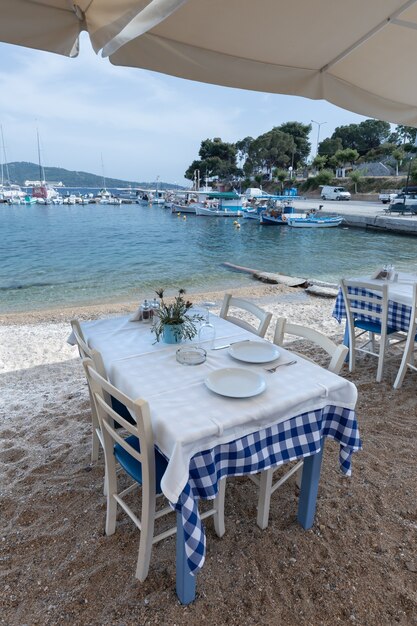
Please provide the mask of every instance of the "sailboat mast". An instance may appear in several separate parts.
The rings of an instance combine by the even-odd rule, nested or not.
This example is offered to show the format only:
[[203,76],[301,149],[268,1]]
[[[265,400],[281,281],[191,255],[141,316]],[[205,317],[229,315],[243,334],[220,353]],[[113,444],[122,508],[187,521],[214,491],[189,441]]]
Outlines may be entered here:
[[[0,127],[1,132],[2,146],[4,161],[4,165],[6,170],[6,174],[7,180],[6,182],[10,184],[10,179],[8,163],[4,138],[3,129],[2,124]],[[2,164],[1,172],[2,178],[2,184],[4,183],[3,176],[4,178],[3,167],[3,161]]]
[[106,182],[104,170],[104,165],[103,156],[101,152],[101,159],[102,171],[103,189],[106,190]]
[[38,154],[39,172],[40,182],[41,186],[44,179],[44,174],[43,169],[41,163],[41,155],[40,146],[39,131],[37,127],[37,142]]

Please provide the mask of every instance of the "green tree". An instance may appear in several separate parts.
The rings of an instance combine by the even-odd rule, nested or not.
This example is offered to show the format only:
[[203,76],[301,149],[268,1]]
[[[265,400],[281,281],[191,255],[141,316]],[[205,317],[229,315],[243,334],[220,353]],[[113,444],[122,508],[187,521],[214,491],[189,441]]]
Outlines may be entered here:
[[288,175],[288,172],[285,170],[280,169],[282,170],[277,170],[276,175],[277,180],[280,182],[281,196],[283,192],[284,183],[287,179]]
[[358,124],[353,124],[337,127],[332,135],[332,139],[340,138],[344,149],[348,148],[356,150],[362,156],[366,154],[370,150],[377,147],[382,143],[386,142],[390,134],[390,123],[378,120],[368,119]]
[[407,126],[403,125],[397,125],[396,129],[396,133],[397,133],[400,139],[400,143],[410,143],[414,144],[415,142],[417,132],[417,128]]
[[335,155],[336,152],[343,149],[343,145],[342,140],[339,136],[334,138],[327,138],[320,142],[318,149],[318,155],[325,156],[329,158]]
[[324,169],[319,172],[315,178],[315,180],[317,184],[317,186],[327,185],[331,184],[334,178],[334,174],[331,170],[325,169]]
[[252,166],[252,171],[256,170],[259,172],[265,170],[269,173],[276,167],[288,167],[291,163],[291,156],[295,149],[295,144],[293,138],[286,133],[282,132],[279,128],[275,127],[270,131],[254,139],[249,148],[248,159]]
[[211,172],[211,176],[216,176],[223,180],[229,180],[242,173],[236,164],[236,159],[237,151],[235,145],[230,143],[224,142],[219,138],[202,140],[199,152],[200,160],[194,160],[185,173],[185,179],[193,180],[195,170],[199,170],[201,179],[205,176],[206,172]]
[[357,170],[350,171],[348,175],[354,184],[354,193],[356,194],[358,189],[358,185],[363,175],[362,171],[355,169]]
[[315,169],[319,171],[322,170],[325,166],[327,162],[327,156],[323,155],[317,155],[313,161],[312,164]]
[[353,149],[348,148],[343,150],[339,150],[334,156],[337,161],[338,165],[342,166],[344,168],[349,165],[353,164],[359,157],[358,151]]
[[312,128],[311,124],[304,124],[295,121],[292,121],[281,124],[279,130],[289,135],[293,138],[295,146],[294,152],[291,156],[291,161],[289,164],[296,170],[301,165],[305,163],[311,151],[311,145],[309,138]]

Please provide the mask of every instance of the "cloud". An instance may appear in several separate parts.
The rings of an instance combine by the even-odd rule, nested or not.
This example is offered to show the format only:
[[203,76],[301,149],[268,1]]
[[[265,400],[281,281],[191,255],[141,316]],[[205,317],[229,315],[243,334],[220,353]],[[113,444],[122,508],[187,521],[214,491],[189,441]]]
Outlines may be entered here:
[[[80,56],[72,59],[0,43],[0,109],[9,160],[37,161],[36,130],[38,125],[42,144],[42,160],[44,164],[101,173],[101,153],[105,162],[106,176],[133,180],[154,180],[157,175],[167,181],[182,181],[184,171],[197,156],[201,141],[206,138],[218,136],[227,141],[234,141],[249,135],[256,136],[288,120],[310,121],[311,117],[330,120],[326,129],[330,134],[333,127],[360,118],[326,103],[272,94],[264,94],[197,83],[143,70],[113,66],[107,60],[95,55],[87,39],[83,37]],[[330,119],[338,120],[332,126]]]

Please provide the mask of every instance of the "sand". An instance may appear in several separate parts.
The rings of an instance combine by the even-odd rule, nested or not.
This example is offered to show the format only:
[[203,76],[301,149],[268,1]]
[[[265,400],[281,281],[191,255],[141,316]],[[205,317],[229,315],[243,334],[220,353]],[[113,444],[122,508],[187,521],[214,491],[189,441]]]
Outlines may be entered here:
[[[74,625],[193,624],[368,625],[417,624],[416,376],[409,372],[401,389],[395,391],[392,386],[399,364],[398,354],[387,362],[383,383],[375,383],[376,360],[362,357],[355,373],[341,372],[358,386],[359,397],[357,412],[364,448],[354,456],[352,477],[347,479],[338,472],[338,446],[329,440],[326,444],[315,525],[306,532],[296,522],[298,487],[290,480],[273,495],[269,527],[262,532],[256,525],[257,487],[246,478],[228,480],[226,498],[226,534],[221,540],[216,537],[211,519],[207,523],[207,561],[197,580],[197,602],[187,607],[180,606],[175,595],[175,538],[170,538],[154,547],[149,577],[141,584],[134,577],[139,532],[121,512],[115,535],[104,536],[103,460],[90,464],[90,414],[88,393],[77,350],[66,343],[70,318],[88,319],[134,311],[134,302],[122,306],[108,305],[0,316],[1,596],[0,625]],[[331,316],[333,301],[305,295],[304,291],[251,283],[248,288],[234,291],[251,298],[275,314],[316,327],[340,342],[342,329]],[[220,305],[223,293],[193,294],[193,302],[208,300]],[[304,344],[296,348],[313,354]]]

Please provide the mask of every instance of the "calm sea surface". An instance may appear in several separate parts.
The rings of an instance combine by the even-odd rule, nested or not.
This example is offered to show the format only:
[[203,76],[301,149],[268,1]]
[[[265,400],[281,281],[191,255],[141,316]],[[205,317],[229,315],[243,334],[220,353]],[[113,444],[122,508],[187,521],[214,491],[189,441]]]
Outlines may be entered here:
[[0,206],[0,312],[8,312],[52,308],[61,306],[138,299],[153,295],[154,289],[162,286],[172,291],[179,287],[192,291],[247,285],[251,279],[248,275],[232,272],[221,265],[225,261],[267,271],[279,271],[286,274],[336,281],[342,276],[371,273],[379,264],[392,263],[397,268],[417,272],[417,241],[415,237],[398,236],[345,228],[321,229],[292,229],[288,227],[261,226],[251,221],[241,220],[241,228],[236,230],[231,219],[188,216],[185,220],[160,207],[150,207],[134,204],[118,206],[98,205],[76,206]]

